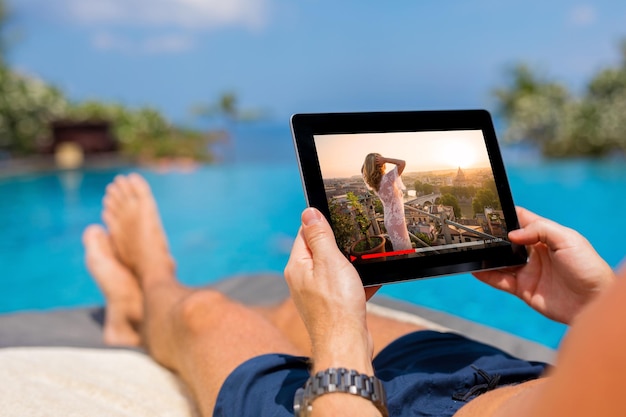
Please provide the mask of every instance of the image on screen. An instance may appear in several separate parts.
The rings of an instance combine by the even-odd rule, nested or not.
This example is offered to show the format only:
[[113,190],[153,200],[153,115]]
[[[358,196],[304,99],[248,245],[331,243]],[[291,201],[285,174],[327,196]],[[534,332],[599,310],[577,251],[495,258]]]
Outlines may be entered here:
[[482,130],[438,131],[340,134],[327,134],[313,135],[333,229],[338,246],[347,258],[356,263],[418,257],[508,245],[506,224]]

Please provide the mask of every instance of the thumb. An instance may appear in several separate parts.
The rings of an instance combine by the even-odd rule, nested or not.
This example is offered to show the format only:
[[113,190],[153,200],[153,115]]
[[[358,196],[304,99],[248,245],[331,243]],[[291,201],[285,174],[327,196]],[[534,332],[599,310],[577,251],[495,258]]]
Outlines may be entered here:
[[335,255],[338,250],[335,241],[333,232],[330,225],[320,211],[314,208],[306,208],[302,214],[302,235],[314,258]]

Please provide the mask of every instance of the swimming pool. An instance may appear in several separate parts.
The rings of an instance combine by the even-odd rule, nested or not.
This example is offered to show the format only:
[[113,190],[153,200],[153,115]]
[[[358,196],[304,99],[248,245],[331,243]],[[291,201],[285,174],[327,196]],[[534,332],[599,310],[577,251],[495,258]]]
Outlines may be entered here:
[[[291,243],[299,225],[299,215],[305,204],[295,163],[282,162],[273,164],[238,163],[227,165],[203,166],[191,173],[139,170],[150,182],[160,207],[181,280],[192,285],[208,283],[230,275],[264,272],[282,272],[287,261]],[[101,304],[103,299],[84,268],[80,234],[87,224],[99,221],[101,198],[105,185],[118,173],[129,172],[129,168],[110,170],[55,173],[0,179],[0,312],[47,309]],[[508,170],[515,202],[539,213],[576,229],[585,235],[611,265],[616,266],[626,253],[619,221],[622,209],[626,206],[626,168],[621,160],[599,162],[579,161],[513,164]],[[487,287],[467,274],[386,286],[381,292],[393,297],[451,313],[555,347],[566,329],[534,313],[515,298]]]

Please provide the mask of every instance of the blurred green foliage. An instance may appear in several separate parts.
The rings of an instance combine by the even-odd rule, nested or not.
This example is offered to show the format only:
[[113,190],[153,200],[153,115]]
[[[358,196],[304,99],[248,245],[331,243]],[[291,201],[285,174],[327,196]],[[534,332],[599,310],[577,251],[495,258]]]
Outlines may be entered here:
[[565,86],[541,76],[524,64],[517,65],[509,72],[509,82],[507,86],[495,90],[499,111],[507,123],[507,128],[504,139],[510,142],[528,142],[539,146],[545,155],[553,157],[602,156],[617,152],[622,153],[626,152],[626,40],[621,43],[621,62],[617,67],[604,69],[595,74],[581,95],[572,94]]
[[163,115],[153,108],[147,107],[132,109],[121,104],[92,101],[71,103],[60,90],[32,77],[20,74],[10,69],[4,62],[0,62],[0,150],[16,156],[23,156],[31,154],[49,145],[51,138],[51,122],[61,120],[76,122],[91,121],[105,121],[111,124],[114,135],[120,143],[121,152],[130,157],[148,160],[166,157],[179,158],[187,158],[207,162],[212,160],[209,144],[222,135],[217,133],[206,133],[173,125]]
[[[149,107],[133,109],[120,104],[92,101],[72,103],[61,90],[34,77],[14,71],[6,61],[5,54],[9,43],[8,28],[10,20],[5,1],[0,0],[0,151],[16,156],[29,155],[45,148],[52,140],[51,122],[60,120],[74,122],[95,121],[105,121],[110,123],[113,128],[113,133],[120,143],[121,152],[129,156],[142,159],[156,159],[165,157],[186,158],[202,161],[210,161],[212,157],[209,146],[210,141],[223,138],[224,133],[205,133],[173,125],[158,111]],[[232,93],[223,99],[231,112],[236,112],[236,97]]]
[[23,155],[35,152],[50,135],[50,122],[63,116],[68,111],[68,104],[62,93],[56,88],[49,86],[38,80],[21,75],[10,70],[4,63],[0,61],[0,150],[4,150],[14,154]]
[[216,119],[220,119],[229,123],[258,121],[266,118],[268,114],[264,109],[252,109],[250,108],[244,109],[240,107],[237,95],[231,91],[227,91],[222,93],[216,101],[212,103],[199,103],[192,106],[190,110],[192,116],[210,121]]
[[114,135],[120,143],[120,149],[125,155],[146,160],[168,157],[177,158],[190,158],[195,160],[208,162],[212,159],[209,143],[219,137],[219,133],[205,133],[172,125],[163,115],[153,108],[147,107],[132,109],[121,104],[92,101],[71,103],[60,90],[34,78],[12,71],[5,63],[0,63],[0,149],[16,156],[30,155],[47,146],[51,140],[51,122],[61,120],[76,122],[91,121],[105,121],[111,124]]
[[97,101],[89,101],[80,103],[69,105],[64,115],[65,118],[74,121],[102,120],[110,122],[113,127],[113,134],[119,141],[122,152],[129,156],[145,160],[164,158],[188,158],[209,163],[212,159],[209,143],[221,137],[220,133],[205,133],[172,125],[164,116],[155,109],[148,107],[132,109],[122,105],[113,103],[104,103]]

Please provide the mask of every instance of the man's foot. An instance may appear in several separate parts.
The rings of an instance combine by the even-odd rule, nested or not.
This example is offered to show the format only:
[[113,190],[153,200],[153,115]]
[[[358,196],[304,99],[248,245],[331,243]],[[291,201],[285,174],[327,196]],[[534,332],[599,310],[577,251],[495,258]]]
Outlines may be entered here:
[[137,281],[129,269],[119,262],[115,256],[109,237],[104,229],[97,225],[91,225],[84,230],[83,241],[85,249],[85,257],[87,268],[106,298],[106,306],[103,339],[106,344],[118,346],[138,346],[140,342],[139,326],[142,320],[143,308],[143,297]]
[[120,260],[131,269],[135,276],[139,278],[139,283],[143,289],[164,279],[170,282],[174,275],[175,262],[171,256],[156,204],[148,183],[140,176],[135,173],[128,176],[119,176],[107,187],[104,203],[103,219],[109,231],[116,252]]

